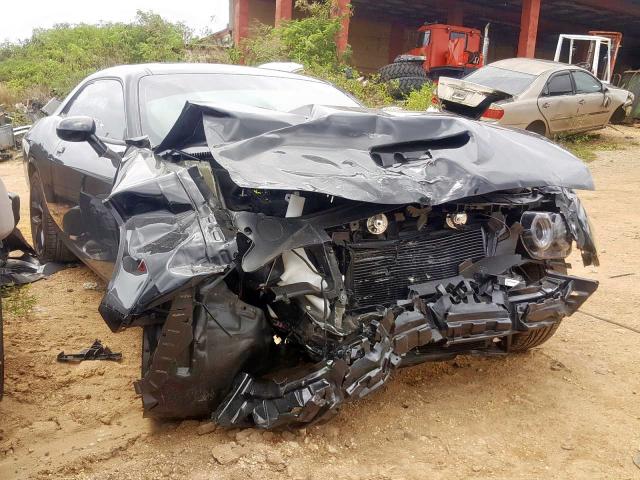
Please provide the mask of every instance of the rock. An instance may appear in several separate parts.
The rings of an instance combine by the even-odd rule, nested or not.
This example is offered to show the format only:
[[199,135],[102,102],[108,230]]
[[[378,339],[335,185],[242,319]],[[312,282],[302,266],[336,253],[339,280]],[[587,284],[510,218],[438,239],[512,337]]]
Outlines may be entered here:
[[562,363],[556,360],[553,360],[551,363],[550,368],[551,370],[556,371],[562,370],[566,370],[566,366]]
[[474,465],[472,468],[473,472],[477,472],[475,473],[482,471],[482,467],[478,465]]
[[286,466],[284,458],[276,451],[270,451],[266,456],[266,462],[270,465],[274,467],[275,469],[280,471],[285,469]]
[[640,468],[640,452],[638,452],[634,455],[633,460],[634,464],[639,468]]
[[403,435],[406,440],[410,440],[413,441],[417,440],[417,435],[412,432],[409,430],[404,430],[403,433]]
[[561,445],[561,449],[569,451],[574,450],[575,447],[570,443],[566,442]]
[[283,440],[288,441],[294,441],[296,438],[294,434],[292,432],[288,431],[283,431],[281,435]]
[[214,447],[211,451],[212,455],[217,462],[222,465],[227,465],[232,464],[236,462],[241,458],[243,454],[242,450],[230,444],[224,444]]
[[185,420],[181,422],[177,428],[179,430],[183,430],[187,429],[196,428],[199,426],[200,422],[197,420]]
[[338,453],[338,449],[334,446],[330,444],[326,447],[327,452],[331,454],[336,454]]
[[340,429],[336,426],[332,425],[328,425],[325,430],[325,434],[328,438],[333,439],[337,439],[340,435]]
[[198,435],[203,435],[208,434],[213,432],[217,429],[217,425],[213,422],[203,422],[197,427],[197,431]]
[[306,437],[307,433],[307,432],[306,428],[301,428],[296,432],[299,437]]
[[235,439],[237,442],[242,444],[248,441],[253,432],[253,430],[248,428],[238,431],[235,436]]
[[84,282],[82,286],[84,290],[97,290],[98,286],[97,282]]

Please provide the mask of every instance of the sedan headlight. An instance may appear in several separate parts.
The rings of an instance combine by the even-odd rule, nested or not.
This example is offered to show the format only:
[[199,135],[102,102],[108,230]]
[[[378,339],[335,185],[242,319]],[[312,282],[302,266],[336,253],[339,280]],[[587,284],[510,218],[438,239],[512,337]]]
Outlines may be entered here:
[[572,239],[563,216],[560,214],[547,212],[526,212],[522,215],[521,222],[523,229],[521,236],[523,244],[525,248],[532,258],[541,260],[563,258],[567,257],[571,251]]

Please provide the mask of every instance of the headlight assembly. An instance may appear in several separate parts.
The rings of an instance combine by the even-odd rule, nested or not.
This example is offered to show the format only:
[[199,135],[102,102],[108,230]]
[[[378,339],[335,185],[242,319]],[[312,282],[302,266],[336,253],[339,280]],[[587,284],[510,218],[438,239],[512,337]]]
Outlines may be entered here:
[[525,248],[532,258],[541,260],[563,258],[567,257],[571,250],[572,238],[567,227],[565,220],[561,214],[546,212],[526,212],[522,215],[521,222],[523,229],[521,236],[522,241]]

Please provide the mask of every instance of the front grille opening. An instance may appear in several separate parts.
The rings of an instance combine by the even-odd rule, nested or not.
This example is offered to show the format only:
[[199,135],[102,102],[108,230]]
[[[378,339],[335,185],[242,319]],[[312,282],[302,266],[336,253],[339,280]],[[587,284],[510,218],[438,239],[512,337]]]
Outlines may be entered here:
[[395,305],[397,301],[408,298],[408,286],[458,275],[458,266],[466,260],[476,261],[486,256],[486,242],[484,230],[479,226],[459,231],[451,230],[422,233],[413,238],[395,241],[352,244],[347,247],[350,255],[346,277],[346,285],[350,293],[350,310],[355,311],[370,310],[378,306],[388,306]]

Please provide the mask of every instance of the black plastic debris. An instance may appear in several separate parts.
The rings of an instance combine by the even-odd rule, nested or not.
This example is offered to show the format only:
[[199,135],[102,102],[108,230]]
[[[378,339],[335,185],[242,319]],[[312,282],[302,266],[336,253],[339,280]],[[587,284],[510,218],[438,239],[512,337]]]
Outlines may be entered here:
[[103,360],[120,361],[122,358],[122,353],[113,352],[107,347],[103,346],[100,340],[96,339],[90,348],[85,349],[78,353],[72,354],[65,354],[63,351],[58,354],[57,359],[58,362],[81,362],[87,360]]

